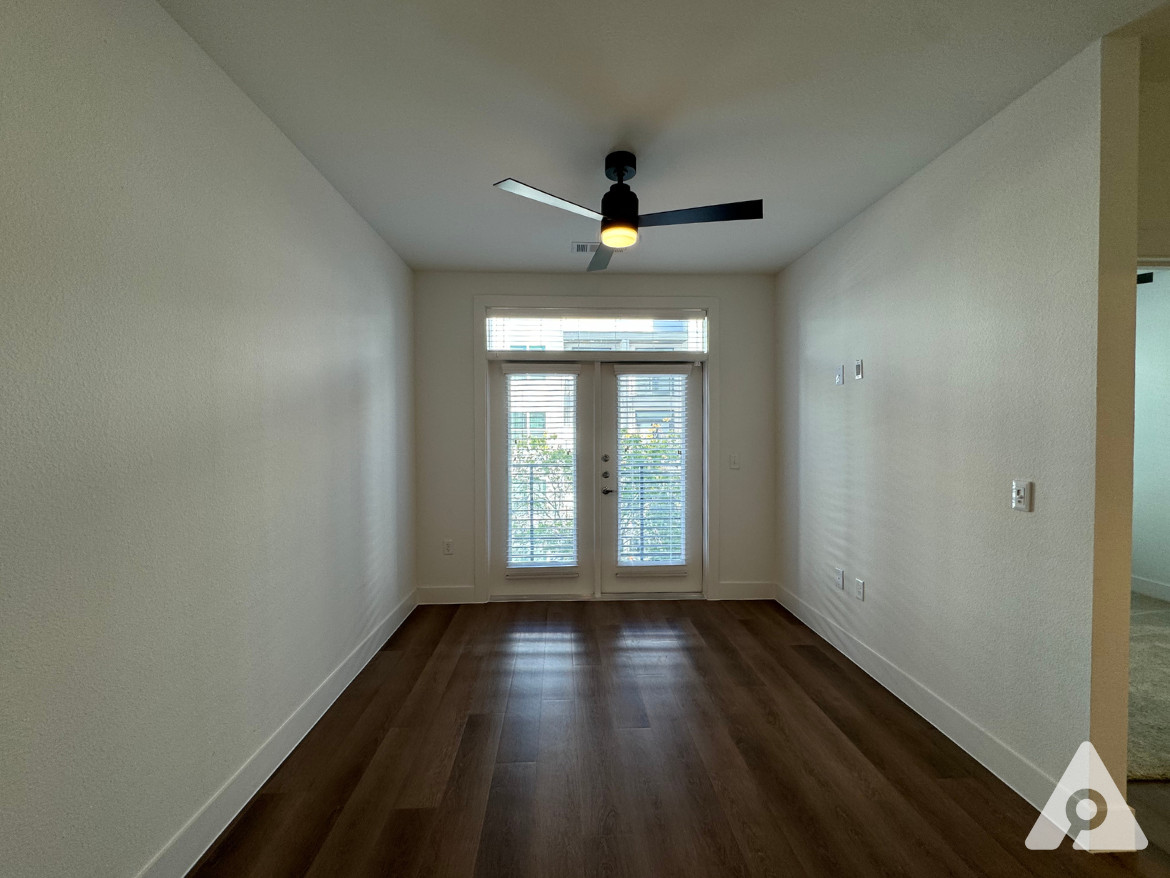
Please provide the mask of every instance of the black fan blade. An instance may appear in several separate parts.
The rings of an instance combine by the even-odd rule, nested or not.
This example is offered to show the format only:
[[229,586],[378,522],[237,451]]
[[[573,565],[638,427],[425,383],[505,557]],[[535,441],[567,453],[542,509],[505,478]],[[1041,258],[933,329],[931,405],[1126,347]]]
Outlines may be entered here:
[[522,183],[511,178],[507,178],[493,185],[503,190],[599,221],[603,218],[600,213]]
[[605,270],[608,266],[614,250],[600,243],[587,267],[587,271],[594,271]]
[[763,217],[763,200],[752,200],[739,202],[646,214],[639,216],[639,227],[645,227],[669,225],[759,219]]

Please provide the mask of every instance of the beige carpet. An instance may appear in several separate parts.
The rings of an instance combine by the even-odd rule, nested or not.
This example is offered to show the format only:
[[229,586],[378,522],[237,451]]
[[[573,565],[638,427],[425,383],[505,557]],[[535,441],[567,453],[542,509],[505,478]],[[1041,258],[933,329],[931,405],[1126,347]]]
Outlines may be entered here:
[[1170,604],[1135,592],[1132,596],[1131,611],[1128,773],[1131,779],[1170,779]]

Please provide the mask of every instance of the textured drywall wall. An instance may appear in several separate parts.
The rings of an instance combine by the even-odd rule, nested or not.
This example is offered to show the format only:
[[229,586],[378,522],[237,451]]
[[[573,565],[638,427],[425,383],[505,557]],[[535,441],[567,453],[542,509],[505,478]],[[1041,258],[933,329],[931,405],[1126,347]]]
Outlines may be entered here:
[[1170,595],[1170,480],[1170,271],[1155,272],[1155,282],[1138,288],[1135,400],[1133,541],[1133,577],[1165,587],[1164,594]]
[[17,876],[128,876],[137,873],[411,589],[411,276],[403,264],[279,132],[157,5],[147,0],[13,0],[0,7],[0,579],[0,874]]
[[[727,583],[770,583],[775,581],[773,542],[775,527],[774,467],[773,279],[755,275],[592,275],[423,272],[416,275],[417,479],[428,488],[417,495],[417,574],[419,587],[471,586],[475,575],[475,470],[473,313],[475,296],[622,297],[704,297],[718,303],[721,457],[719,479],[720,582]],[[742,468],[729,470],[727,455],[738,451]],[[455,554],[442,555],[442,539],[453,538]]]
[[[1048,796],[1038,779],[1057,776],[1089,731],[1091,636],[1094,590],[1095,444],[1098,316],[1101,46],[1092,46],[784,271],[777,282],[780,583],[786,601],[809,609],[853,636],[954,708],[1005,752],[994,767],[1032,800]],[[1035,481],[1035,510],[1027,515],[1008,508],[1012,479]],[[867,582],[864,602],[834,588],[833,567]],[[864,358],[864,379],[834,386],[834,366]]]

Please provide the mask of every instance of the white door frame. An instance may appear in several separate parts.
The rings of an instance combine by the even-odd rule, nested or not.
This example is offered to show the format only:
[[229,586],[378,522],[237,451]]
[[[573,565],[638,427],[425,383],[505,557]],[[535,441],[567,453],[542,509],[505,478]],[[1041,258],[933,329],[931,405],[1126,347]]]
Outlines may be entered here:
[[[476,296],[473,305],[473,336],[475,452],[475,602],[486,602],[490,599],[491,514],[490,379],[489,360],[500,359],[552,362],[619,361],[626,362],[703,361],[703,477],[702,481],[703,559],[703,598],[712,597],[719,581],[719,518],[715,511],[718,505],[720,460],[719,423],[718,303],[715,298],[681,297],[600,297],[520,296]],[[624,351],[588,352],[510,351],[504,356],[487,352],[486,325],[488,309],[505,307],[607,310],[615,311],[634,310],[702,309],[708,313],[708,352],[704,354],[683,352],[643,353]],[[614,599],[638,597],[634,595],[602,595],[595,590],[593,599]]]

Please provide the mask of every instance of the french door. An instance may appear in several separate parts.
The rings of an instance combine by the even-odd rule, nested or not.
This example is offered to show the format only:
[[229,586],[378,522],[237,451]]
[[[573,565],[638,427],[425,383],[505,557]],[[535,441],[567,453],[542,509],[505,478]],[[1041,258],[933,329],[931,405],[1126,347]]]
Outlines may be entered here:
[[491,379],[490,566],[491,596],[600,595],[701,592],[703,563],[702,516],[702,364],[631,364],[588,362],[576,364],[494,363]]

